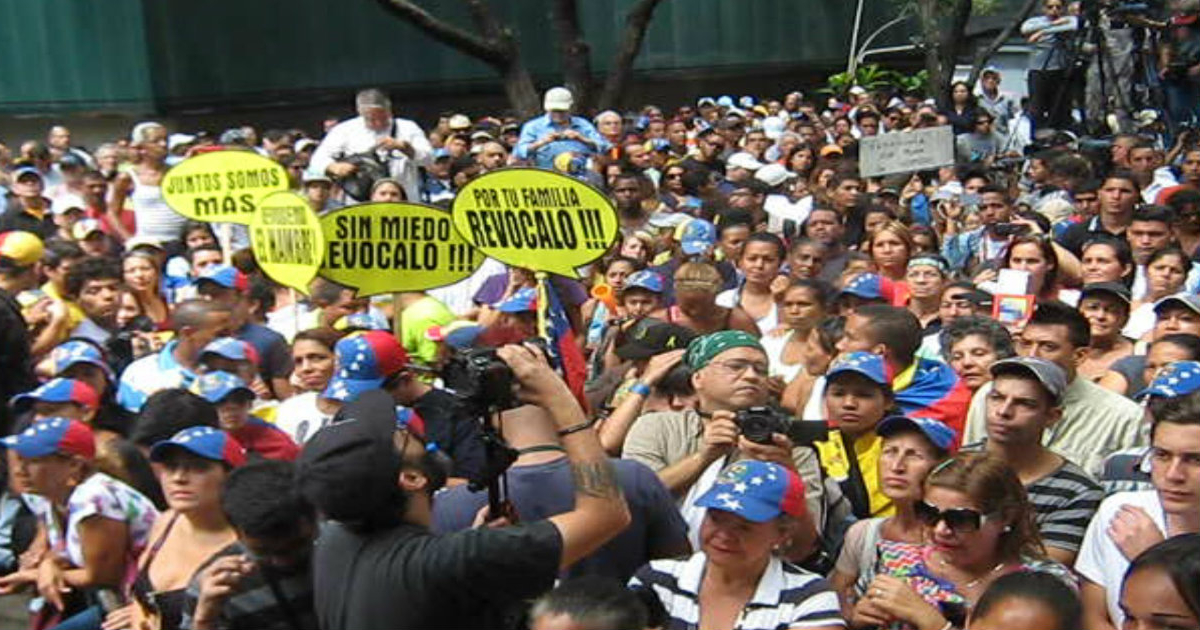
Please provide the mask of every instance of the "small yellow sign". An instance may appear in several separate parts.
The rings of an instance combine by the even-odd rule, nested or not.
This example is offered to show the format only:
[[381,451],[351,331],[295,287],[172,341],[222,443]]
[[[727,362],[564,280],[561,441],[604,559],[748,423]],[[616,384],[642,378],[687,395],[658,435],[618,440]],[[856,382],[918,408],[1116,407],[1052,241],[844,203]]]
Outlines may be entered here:
[[261,199],[249,225],[252,248],[259,266],[267,276],[283,285],[295,288],[301,292],[307,294],[309,284],[319,271],[325,248],[323,233],[318,217],[304,197],[291,191],[272,193]]

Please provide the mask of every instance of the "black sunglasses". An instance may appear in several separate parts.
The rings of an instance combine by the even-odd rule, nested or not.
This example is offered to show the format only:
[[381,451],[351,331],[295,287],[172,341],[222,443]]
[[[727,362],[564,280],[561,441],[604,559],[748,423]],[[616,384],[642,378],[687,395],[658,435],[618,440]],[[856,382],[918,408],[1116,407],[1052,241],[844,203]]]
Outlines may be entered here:
[[978,531],[990,518],[975,509],[957,508],[942,510],[923,501],[915,503],[915,514],[919,522],[928,527],[934,527],[939,522],[945,522],[948,527],[957,533],[970,533]]

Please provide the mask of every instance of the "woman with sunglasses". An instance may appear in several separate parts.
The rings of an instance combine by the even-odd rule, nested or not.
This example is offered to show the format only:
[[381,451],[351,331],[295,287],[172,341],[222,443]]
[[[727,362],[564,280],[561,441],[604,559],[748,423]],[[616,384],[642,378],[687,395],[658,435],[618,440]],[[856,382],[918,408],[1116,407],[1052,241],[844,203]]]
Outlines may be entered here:
[[1131,564],[1125,575],[1121,594],[1120,605],[1125,614],[1124,628],[1161,628],[1195,630],[1200,629],[1200,534],[1189,534],[1174,537],[1159,543],[1140,554]]
[[963,626],[969,610],[993,581],[1001,575],[1021,570],[1051,573],[1073,587],[1075,578],[1067,567],[1047,559],[1034,520],[1034,513],[1018,476],[1004,462],[981,453],[962,453],[936,467],[926,480],[923,499],[915,504],[915,516],[925,526],[927,544],[881,541],[878,548],[878,573],[854,608],[853,627],[875,625],[904,630],[933,630]]
[[150,543],[139,559],[137,573],[130,587],[131,604],[110,613],[104,623],[105,630],[148,627],[163,630],[175,630],[180,627],[187,585],[196,571],[214,554],[236,541],[236,534],[226,519],[220,505],[220,491],[229,472],[246,462],[246,451],[233,437],[218,429],[201,426],[182,430],[170,439],[155,444],[150,451],[150,460],[158,465],[159,478],[169,509],[160,515],[149,535]]
[[940,422],[929,419],[912,419],[901,416],[891,416],[880,423],[877,430],[882,442],[877,469],[881,489],[895,507],[894,515],[856,521],[846,532],[841,552],[830,581],[839,594],[845,614],[849,619],[855,601],[862,597],[866,588],[876,572],[876,549],[880,540],[919,543],[923,541],[924,529],[915,514],[915,504],[922,499],[925,478],[936,465],[947,457],[949,448],[956,438],[954,431]]

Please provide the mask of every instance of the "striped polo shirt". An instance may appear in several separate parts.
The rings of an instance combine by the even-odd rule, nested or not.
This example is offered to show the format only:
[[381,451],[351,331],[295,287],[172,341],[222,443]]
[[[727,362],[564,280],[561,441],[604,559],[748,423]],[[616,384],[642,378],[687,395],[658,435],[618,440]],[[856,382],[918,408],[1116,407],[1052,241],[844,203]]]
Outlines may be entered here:
[[[735,627],[741,630],[770,630],[832,626],[844,626],[837,596],[825,580],[794,565],[772,556],[755,592],[744,608]],[[700,615],[698,598],[707,558],[702,551],[686,559],[653,561],[639,570],[630,582],[630,586],[644,586],[653,590],[663,604],[668,614],[667,630],[687,630],[699,627]]]

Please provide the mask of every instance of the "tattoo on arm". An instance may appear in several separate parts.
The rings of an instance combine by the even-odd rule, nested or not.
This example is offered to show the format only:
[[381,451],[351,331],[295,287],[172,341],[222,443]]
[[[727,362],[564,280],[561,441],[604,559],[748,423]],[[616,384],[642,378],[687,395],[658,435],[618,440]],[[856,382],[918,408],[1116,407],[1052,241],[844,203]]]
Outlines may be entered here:
[[617,481],[614,468],[608,460],[590,462],[571,465],[572,478],[574,482],[576,493],[595,498],[604,499],[613,499],[621,496],[621,489]]

